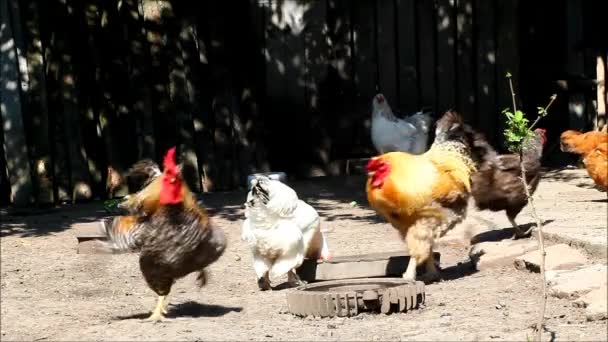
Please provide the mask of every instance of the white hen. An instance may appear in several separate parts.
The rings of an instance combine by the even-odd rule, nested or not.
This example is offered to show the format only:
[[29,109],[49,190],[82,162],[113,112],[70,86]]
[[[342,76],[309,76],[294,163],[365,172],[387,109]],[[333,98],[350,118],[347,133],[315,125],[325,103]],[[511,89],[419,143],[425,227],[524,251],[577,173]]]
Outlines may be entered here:
[[420,154],[425,152],[428,148],[428,135],[432,120],[431,116],[427,113],[419,112],[403,119],[396,118],[383,94],[378,94],[373,98],[372,109],[371,138],[376,150],[381,154],[389,152],[398,151],[407,152],[413,154]]
[[263,290],[270,289],[270,278],[279,277],[287,273],[289,285],[295,286],[302,283],[295,271],[302,263],[305,257],[319,259],[329,259],[329,250],[324,236],[320,229],[320,218],[315,209],[298,198],[295,191],[280,181],[270,179],[264,176],[260,176],[253,181],[251,190],[248,194],[245,206],[245,220],[242,226],[242,240],[248,242],[251,249],[254,261],[253,265],[258,281],[258,286]]

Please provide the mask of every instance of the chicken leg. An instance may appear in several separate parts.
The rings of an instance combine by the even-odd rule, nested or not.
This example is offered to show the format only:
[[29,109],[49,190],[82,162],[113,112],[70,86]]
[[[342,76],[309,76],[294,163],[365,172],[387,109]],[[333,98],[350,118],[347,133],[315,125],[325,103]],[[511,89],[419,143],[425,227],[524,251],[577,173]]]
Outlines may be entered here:
[[165,307],[166,296],[158,296],[158,301],[156,306],[153,312],[149,318],[148,319],[149,321],[158,322],[164,319]]
[[508,217],[509,220],[513,227],[514,231],[514,233],[511,239],[514,240],[521,238],[526,237],[530,234],[533,228],[533,225],[531,228],[524,232],[519,225],[515,222],[514,218],[510,217]]

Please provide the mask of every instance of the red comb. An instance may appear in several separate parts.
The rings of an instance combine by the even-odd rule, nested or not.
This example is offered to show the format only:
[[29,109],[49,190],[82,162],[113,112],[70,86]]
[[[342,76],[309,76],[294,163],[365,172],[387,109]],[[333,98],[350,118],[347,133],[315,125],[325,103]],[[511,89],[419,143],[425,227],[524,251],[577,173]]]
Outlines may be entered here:
[[366,172],[370,172],[373,171],[378,168],[378,167],[380,163],[380,159],[376,158],[373,158],[369,160],[366,166]]
[[166,170],[173,173],[176,173],[176,168],[177,166],[175,161],[176,147],[171,147],[166,153],[164,157],[163,166],[164,170]]
[[175,160],[176,148],[172,147],[166,152],[163,163],[164,169],[164,173],[162,179],[162,184],[160,196],[160,204],[177,204],[182,202],[182,193],[181,195],[182,182]]

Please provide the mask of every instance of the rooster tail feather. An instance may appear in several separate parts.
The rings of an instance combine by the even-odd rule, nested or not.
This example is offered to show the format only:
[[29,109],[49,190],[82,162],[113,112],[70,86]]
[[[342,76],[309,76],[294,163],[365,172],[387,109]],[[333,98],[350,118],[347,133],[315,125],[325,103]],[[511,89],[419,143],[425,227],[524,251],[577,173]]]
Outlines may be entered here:
[[154,179],[162,174],[161,170],[157,163],[152,160],[148,159],[144,159],[139,161],[132,165],[128,172],[126,177],[127,185],[129,189],[129,193],[134,193],[141,190],[147,185]]
[[116,217],[101,220],[100,223],[101,227],[107,238],[106,246],[115,251],[122,252],[135,251],[139,249],[137,241],[137,235],[139,230],[139,226],[137,223],[137,219],[133,216],[120,216]]
[[[148,184],[142,189],[136,193],[127,197],[125,201],[121,202],[118,206],[132,213],[136,213],[140,211],[142,207],[151,206],[155,206],[159,200],[161,187],[161,177],[156,177]],[[144,208],[143,207],[144,211],[148,210],[152,210],[152,208]]]

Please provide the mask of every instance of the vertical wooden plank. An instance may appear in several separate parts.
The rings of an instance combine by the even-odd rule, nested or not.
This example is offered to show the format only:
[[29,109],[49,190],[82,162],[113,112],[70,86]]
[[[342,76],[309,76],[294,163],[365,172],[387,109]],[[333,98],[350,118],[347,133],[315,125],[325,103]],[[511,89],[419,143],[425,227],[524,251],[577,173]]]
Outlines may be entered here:
[[364,111],[369,112],[370,105],[373,97],[378,92],[377,85],[378,76],[377,69],[376,50],[375,21],[375,0],[361,0],[353,5],[353,24],[354,46],[355,81],[357,88],[357,97],[356,102],[358,107],[365,108]]
[[434,111],[438,111],[437,104],[437,85],[436,62],[437,58],[436,53],[436,36],[435,11],[434,0],[420,0],[417,2],[418,28],[418,43],[419,77],[421,98],[420,102],[422,107],[432,107]]
[[395,21],[395,1],[381,0],[376,2],[376,7],[377,19],[376,23],[377,37],[377,44],[376,48],[378,52],[378,85],[379,91],[385,95],[390,103],[399,104],[398,91],[398,75],[396,55],[396,45],[397,41],[395,35],[396,24]]
[[455,0],[438,0],[436,9],[437,49],[437,96],[438,110],[441,112],[456,106],[456,89],[461,86],[456,79],[455,55],[456,51],[456,7]]
[[74,22],[72,13],[73,3],[68,0],[62,8],[65,18],[64,25],[58,33],[59,39],[58,47],[61,55],[60,78],[59,86],[61,94],[61,100],[64,123],[63,129],[67,144],[68,160],[68,164],[70,168],[71,182],[70,196],[73,202],[79,199],[90,199],[92,196],[92,191],[89,172],[86,160],[86,152],[84,148],[81,127],[77,89],[78,87],[76,71],[76,66],[78,62],[71,48],[74,43],[74,32],[71,30]]
[[154,126],[154,113],[152,96],[152,92],[147,76],[151,66],[150,51],[146,36],[144,13],[140,0],[125,0],[123,3],[123,10],[125,12],[125,27],[129,36],[129,52],[128,56],[130,60],[131,68],[129,75],[129,79],[132,85],[138,85],[132,87],[133,105],[133,113],[135,117],[137,132],[137,159],[149,158],[156,159],[156,148]]
[[303,20],[306,24],[305,30],[302,32],[306,65],[305,88],[307,113],[302,117],[301,125],[310,131],[300,138],[307,142],[307,153],[310,157],[309,165],[304,166],[305,176],[327,175],[327,169],[330,162],[332,142],[329,131],[338,117],[326,112],[324,106],[328,101],[327,94],[322,87],[327,81],[328,60],[327,31],[327,0],[318,0],[310,3],[304,10]]
[[11,189],[11,202],[17,206],[26,206],[32,201],[33,191],[24,126],[22,118],[22,106],[19,86],[20,81],[14,32],[11,23],[9,1],[0,1],[0,47],[0,67],[2,74],[0,81],[0,112],[4,134],[4,150]]
[[48,14],[41,17],[40,26],[41,24],[42,41],[44,49],[45,73],[49,115],[49,135],[51,155],[51,170],[53,181],[53,195],[56,202],[70,200],[70,169],[67,161],[68,157],[66,151],[66,140],[64,133],[60,86],[60,52],[58,46],[58,34],[56,34],[64,20],[60,5],[55,2],[41,1],[39,4],[41,8],[41,13]]
[[[568,75],[574,76],[583,75],[585,70],[584,55],[581,43],[583,40],[583,28],[582,1],[565,1],[564,16],[566,19],[566,63],[565,70]],[[581,109],[585,107],[585,97],[583,93],[569,91],[567,95],[568,106],[569,116],[568,114],[569,127],[573,129],[584,130],[588,128],[587,119],[585,114],[590,114]],[[593,106],[587,106],[591,108],[587,112],[594,112]]]
[[[288,163],[282,160],[279,156],[288,151],[280,144],[271,143],[274,141],[286,141],[282,139],[288,139],[288,129],[283,129],[280,123],[284,120],[288,120],[292,123],[297,113],[291,111],[287,112],[287,107],[284,102],[287,96],[287,90],[285,78],[286,66],[285,36],[280,28],[273,23],[272,18],[277,15],[277,11],[275,2],[269,0],[267,1],[258,1],[262,9],[264,24],[264,35],[265,80],[266,99],[265,104],[265,116],[269,131],[273,138],[269,140],[269,161],[271,168],[285,170]],[[292,128],[296,125],[290,125]]]
[[[521,101],[518,94],[520,78],[519,67],[519,43],[517,35],[518,33],[518,14],[519,0],[511,1],[496,1],[497,48],[497,53],[496,57],[497,65],[497,95],[498,107],[501,112],[503,108],[512,107],[511,95],[508,83],[505,75],[509,72],[512,76],[515,90],[518,101]],[[500,143],[503,148],[506,148],[502,134],[505,127],[505,120],[504,115],[500,114],[498,128]]]
[[606,54],[598,53],[597,57],[596,74],[597,85],[598,84],[596,92],[597,100],[597,117],[594,123],[594,129],[599,130],[603,128],[608,123],[606,109],[607,102],[606,83],[606,66],[607,58]]
[[26,40],[26,47],[28,82],[28,93],[26,110],[30,128],[36,134],[31,134],[30,145],[30,151],[33,161],[37,203],[46,204],[54,202],[51,172],[51,160],[48,131],[48,113],[46,89],[46,81],[44,73],[44,66],[39,18],[40,11],[39,6],[39,1],[35,0],[26,2],[21,9],[24,25]]
[[398,19],[396,24],[397,26],[398,65],[399,91],[399,108],[408,114],[416,111],[420,108],[418,84],[419,84],[419,77],[417,65],[417,51],[416,42],[417,38],[416,25],[416,0],[397,0],[396,5],[396,10]]
[[467,122],[474,124],[477,117],[475,111],[476,95],[474,57],[473,34],[473,22],[475,17],[473,11],[473,0],[457,0],[457,18],[456,25],[457,29],[456,54],[456,78],[458,83],[456,87],[456,107],[463,116]]
[[477,80],[476,84],[477,100],[476,106],[477,110],[477,115],[476,120],[478,128],[485,133],[490,142],[494,144],[498,143],[498,115],[500,115],[500,110],[497,106],[496,97],[496,89],[497,85],[496,74],[496,46],[495,15],[495,0],[476,0],[475,3],[477,20],[476,21],[476,30],[477,49],[475,59]]
[[[329,34],[329,66],[326,81],[324,85],[324,116],[334,116],[329,126],[332,146],[331,154],[334,159],[347,159],[365,144],[365,128],[363,124],[370,114],[366,112],[358,112],[354,110],[354,102],[355,86],[353,78],[352,23],[350,15],[353,2],[348,0],[328,0],[327,22]],[[340,172],[339,166],[333,164],[329,172]]]
[[0,206],[6,206],[10,204],[11,187],[8,174],[7,166],[7,162],[5,158],[6,154],[4,150],[4,134],[3,129],[0,129]]

